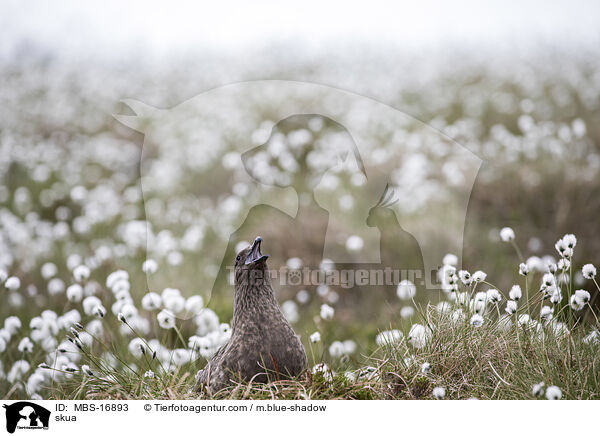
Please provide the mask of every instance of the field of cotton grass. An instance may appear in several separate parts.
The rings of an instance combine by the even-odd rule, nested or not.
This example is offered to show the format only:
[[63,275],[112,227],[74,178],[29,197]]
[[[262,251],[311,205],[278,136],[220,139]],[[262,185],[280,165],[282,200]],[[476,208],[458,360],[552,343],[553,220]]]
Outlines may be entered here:
[[[514,265],[521,277],[505,297],[488,279],[484,271],[456,270],[454,255],[447,255],[439,274],[444,286],[445,299],[435,305],[414,303],[415,286],[406,280],[398,286],[398,296],[416,304],[409,323],[398,322],[400,328],[380,331],[369,348],[370,354],[358,353],[356,341],[329,339],[336,319],[335,309],[324,302],[314,315],[317,328],[305,341],[313,369],[296,381],[275,380],[267,384],[240,383],[216,393],[215,398],[329,399],[334,398],[379,399],[534,399],[598,399],[600,384],[597,370],[600,341],[598,317],[591,304],[600,291],[596,279],[596,268],[590,263],[582,267],[583,276],[594,283],[596,289],[593,293],[570,286],[577,241],[575,235],[567,234],[556,243],[558,262]],[[184,298],[178,289],[167,288],[160,294],[147,292],[138,303],[132,299],[130,275],[124,270],[113,271],[101,284],[92,280],[90,268],[72,261],[72,284],[60,291],[68,301],[62,314],[48,308],[25,323],[17,316],[6,317],[1,331],[0,343],[3,359],[2,385],[7,398],[67,398],[90,399],[206,398],[191,389],[195,374],[220,346],[228,341],[231,330],[211,309],[205,308],[200,296]],[[1,277],[7,293],[14,296],[22,292],[20,279],[3,271]],[[514,243],[513,229],[505,228],[501,232],[502,241]],[[98,295],[104,295],[103,291],[112,294],[114,303],[107,309]],[[41,271],[47,277],[55,273],[53,264],[45,263]],[[156,269],[154,261],[144,261],[143,270]],[[175,318],[174,313],[182,314],[186,321]],[[91,282],[97,293],[90,294]]]
[[[7,85],[0,90],[0,287],[0,399],[92,399],[207,398],[192,390],[196,373],[231,335],[232,291],[226,285],[212,296],[208,288],[220,265],[211,260],[198,265],[193,254],[232,232],[221,207],[245,202],[245,187],[232,176],[225,149],[219,151],[213,172],[199,183],[220,185],[230,196],[195,200],[179,192],[148,198],[140,189],[140,164],[170,172],[168,162],[141,153],[141,136],[113,120],[112,113],[121,113],[120,98],[134,96],[168,107],[217,84],[255,77],[311,80],[353,89],[395,105],[472,149],[484,160],[468,206],[464,252],[441,255],[438,276],[443,290],[430,293],[405,280],[390,292],[354,294],[350,290],[323,285],[304,288],[275,286],[283,312],[302,339],[312,368],[297,380],[276,380],[266,384],[240,383],[215,394],[214,398],[353,399],[600,399],[600,334],[597,265],[600,246],[596,233],[600,163],[598,122],[600,91],[599,57],[564,53],[529,62],[507,55],[488,62],[466,59],[464,63],[447,62],[442,53],[427,63],[417,56],[405,59],[376,58],[384,77],[369,76],[350,60],[302,59],[293,71],[264,60],[244,68],[202,69],[193,64],[181,69],[160,68],[138,78],[134,69],[94,64],[87,69],[57,61],[24,58],[3,64],[0,74]],[[286,230],[273,225],[265,236],[270,267],[302,268],[303,260],[285,250]],[[444,254],[444,217],[430,216],[426,202],[414,205],[407,218],[436,227],[434,246]],[[359,237],[344,235],[346,248],[351,252],[363,244]],[[149,254],[143,249],[150,233],[161,249]],[[149,289],[147,277],[153,277],[160,286]],[[427,186],[442,186],[431,176]]]

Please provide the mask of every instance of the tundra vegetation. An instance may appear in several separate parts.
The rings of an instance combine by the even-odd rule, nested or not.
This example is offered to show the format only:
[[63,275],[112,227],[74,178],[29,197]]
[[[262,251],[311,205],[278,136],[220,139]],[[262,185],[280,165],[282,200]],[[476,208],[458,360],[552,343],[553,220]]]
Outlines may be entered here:
[[[596,270],[600,245],[596,227],[600,209],[599,147],[600,57],[595,49],[550,54],[506,53],[490,58],[433,53],[428,60],[412,53],[397,57],[373,54],[374,70],[349,58],[331,59],[298,58],[296,69],[288,71],[267,56],[245,67],[233,59],[218,59],[226,68],[214,70],[195,62],[146,70],[142,63],[87,65],[29,55],[0,63],[0,252],[0,399],[276,398],[281,399],[600,399],[598,293]],[[119,100],[130,95],[166,108],[217,84],[259,76],[263,78],[289,78],[333,85],[383,100],[466,146],[484,160],[468,204],[463,253],[445,251],[445,221],[454,217],[430,213],[426,201],[412,204],[401,219],[431,228],[432,241],[425,241],[440,250],[437,291],[428,291],[408,281],[383,289],[348,289],[337,285],[274,286],[282,311],[301,338],[309,359],[309,371],[293,380],[280,380],[275,372],[268,383],[239,382],[212,394],[194,392],[195,374],[231,336],[232,288],[226,283],[209,293],[220,266],[218,258],[198,259],[218,240],[227,240],[237,229],[229,227],[249,200],[248,187],[237,179],[240,168],[227,143],[205,159],[210,171],[195,171],[191,163],[183,177],[171,156],[142,152],[142,136],[118,123],[111,114],[124,112]],[[324,271],[336,266],[312,256],[310,232],[272,222],[262,233],[271,269],[298,270],[309,264]],[[359,181],[343,174],[327,174],[325,186],[335,186],[331,195],[351,217],[353,209],[368,210],[376,201],[361,203],[351,195]],[[428,167],[429,155],[424,152],[415,162],[428,179],[418,183],[423,192],[441,192],[452,202],[452,187],[439,191],[457,166]],[[333,226],[351,257],[366,248],[359,237]],[[381,138],[372,154],[362,158],[386,160],[391,147],[386,138]],[[384,243],[387,260],[405,255],[402,245]],[[257,138],[274,123],[267,112]],[[197,186],[211,188],[213,195],[193,196]],[[141,169],[154,178],[148,186],[140,182]],[[304,242],[300,251],[293,251],[295,237]],[[246,244],[242,238],[231,241],[235,247]]]

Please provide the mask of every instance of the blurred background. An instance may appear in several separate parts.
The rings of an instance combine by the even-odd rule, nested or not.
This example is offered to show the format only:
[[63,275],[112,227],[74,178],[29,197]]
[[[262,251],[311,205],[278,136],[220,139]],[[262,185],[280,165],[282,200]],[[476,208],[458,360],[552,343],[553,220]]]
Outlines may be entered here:
[[[382,178],[361,197],[352,197],[363,183],[354,169],[327,175],[320,203],[306,194],[305,178],[287,177],[312,171],[308,150],[282,160],[278,152],[262,154],[260,165],[276,165],[282,186],[293,186],[297,194],[293,208],[305,205],[307,227],[298,230],[291,222],[263,219],[236,233],[245,210],[257,201],[240,166],[240,153],[267,143],[279,116],[257,96],[251,118],[240,119],[240,132],[246,132],[247,142],[240,149],[241,139],[197,135],[201,121],[163,125],[150,136],[119,122],[112,114],[135,115],[137,107],[120,102],[126,97],[166,111],[211,89],[241,81],[272,79],[309,82],[345,90],[395,108],[410,121],[398,130],[401,144],[420,142],[412,156],[401,164],[391,158],[397,140],[372,123],[374,143],[362,157],[368,167],[409,176],[396,190],[404,224],[427,236],[418,240],[423,252],[456,255],[461,268],[487,271],[489,280],[505,291],[518,281],[518,257],[510,244],[499,243],[499,228],[514,227],[518,246],[533,270],[543,271],[557,239],[567,232],[579,236],[575,265],[599,262],[598,218],[600,214],[600,4],[582,1],[408,2],[391,7],[383,2],[304,2],[285,6],[278,2],[221,2],[209,5],[189,2],[105,1],[96,3],[3,1],[0,12],[0,266],[20,278],[27,292],[3,294],[0,319],[17,311],[63,310],[65,303],[55,278],[69,285],[71,264],[87,263],[101,288],[109,272],[125,268],[132,277],[132,294],[138,299],[147,289],[178,288],[186,296],[200,293],[223,320],[231,319],[231,291],[222,269],[238,247],[260,231],[273,268],[309,265],[324,268],[316,239],[324,202],[363,223],[389,180]],[[277,286],[279,302],[288,302],[286,313],[303,335],[315,329],[312,317],[322,302],[335,306],[338,314],[334,337],[370,337],[396,320],[403,305],[392,288],[358,294],[339,287]],[[461,161],[439,148],[440,143],[459,144],[481,160],[464,217],[456,216],[465,192],[448,182],[460,171]],[[334,123],[307,119],[292,127],[279,125],[280,141],[294,141],[298,131],[309,132],[303,146],[314,147],[322,129],[331,135],[345,131]],[[349,260],[358,262],[380,247],[367,246],[340,221],[333,237]],[[179,155],[157,152],[163,144],[201,143],[211,154]],[[150,283],[141,270],[149,237],[153,241],[150,256],[160,264]],[[405,245],[382,242],[381,258],[394,259],[406,255]],[[227,246],[227,256],[206,257],[212,246]],[[50,261],[58,270],[49,277],[40,271]],[[431,198],[447,201],[444,208],[431,209]],[[227,119],[239,108],[220,106]],[[435,133],[430,142],[422,140],[423,129]],[[433,295],[418,294],[417,301],[428,301]],[[458,235],[463,247],[454,246]],[[272,199],[280,194],[265,192]]]

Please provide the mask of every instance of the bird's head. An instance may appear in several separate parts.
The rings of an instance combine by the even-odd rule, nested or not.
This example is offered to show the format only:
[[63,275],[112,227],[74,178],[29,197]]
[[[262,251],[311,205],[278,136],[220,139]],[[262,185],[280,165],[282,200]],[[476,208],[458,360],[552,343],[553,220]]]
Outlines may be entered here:
[[258,280],[266,280],[266,275],[268,272],[266,261],[269,256],[261,254],[261,247],[262,239],[259,235],[255,240],[252,245],[245,248],[238,253],[235,259],[235,280],[236,284],[241,284],[250,281],[254,283]]

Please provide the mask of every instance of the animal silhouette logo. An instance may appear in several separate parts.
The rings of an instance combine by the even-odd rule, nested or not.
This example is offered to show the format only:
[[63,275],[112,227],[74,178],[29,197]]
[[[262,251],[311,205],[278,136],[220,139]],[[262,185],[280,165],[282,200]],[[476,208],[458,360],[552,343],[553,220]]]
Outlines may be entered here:
[[[386,104],[336,88],[304,82],[260,80],[232,84],[209,90],[170,109],[158,109],[135,100],[123,100],[136,115],[114,115],[120,122],[144,134],[140,168],[142,191],[148,224],[147,257],[162,259],[174,279],[186,273],[176,270],[182,251],[189,264],[198,265],[193,272],[206,285],[202,291],[207,301],[228,275],[224,268],[242,243],[248,245],[251,235],[277,236],[281,241],[272,253],[277,260],[298,257],[293,248],[312,255],[301,264],[311,267],[327,259],[336,265],[395,265],[421,272],[424,289],[441,289],[435,278],[442,258],[448,252],[458,254],[460,267],[466,215],[470,195],[482,161],[476,154],[430,126]],[[148,289],[158,290],[167,286],[158,275],[148,275]],[[334,132],[326,140],[321,136],[328,131]]]
[[[300,114],[286,118],[276,123],[266,141],[242,154],[243,169],[258,185],[267,188],[274,186],[284,189],[291,189],[298,201],[295,213],[289,214],[276,207],[260,204],[253,206],[248,212],[244,221],[229,237],[229,243],[225,252],[213,290],[225,288],[226,269],[236,251],[236,246],[239,241],[251,240],[254,234],[270,234],[270,229],[264,227],[267,222],[282,229],[296,229],[287,234],[286,253],[275,253],[279,256],[300,258],[303,266],[314,268],[320,264],[327,241],[327,235],[331,220],[329,211],[321,206],[315,196],[323,179],[332,168],[341,163],[348,163],[354,173],[367,177],[362,159],[354,141],[347,129],[331,119],[315,114]],[[300,285],[302,278],[299,271],[289,271],[286,282],[290,285]]]
[[21,401],[8,405],[4,405],[6,417],[6,429],[8,433],[14,433],[16,429],[48,429],[51,412],[45,408],[32,402]]
[[[408,279],[415,283],[424,283],[425,277],[424,263],[421,248],[415,237],[411,234],[403,229],[393,208],[399,201],[393,188],[386,184],[383,192],[377,203],[370,209],[366,224],[370,227],[377,227],[380,233],[380,248],[382,267],[387,267],[396,268],[400,267],[402,271],[412,274],[400,278],[404,279]],[[395,247],[402,247],[401,251],[397,253],[393,252]]]

